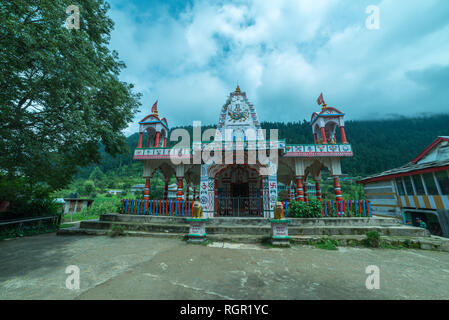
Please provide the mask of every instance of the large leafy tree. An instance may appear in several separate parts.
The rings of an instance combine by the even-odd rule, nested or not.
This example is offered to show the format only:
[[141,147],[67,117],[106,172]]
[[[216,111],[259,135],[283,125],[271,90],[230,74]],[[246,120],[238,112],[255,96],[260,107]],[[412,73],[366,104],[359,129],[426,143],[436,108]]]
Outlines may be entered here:
[[[106,151],[112,155],[126,151],[126,141],[122,131],[132,119],[139,105],[140,95],[133,92],[132,85],[119,80],[119,74],[124,65],[118,58],[118,54],[108,48],[113,22],[107,15],[109,4],[103,0],[0,0],[0,173],[10,177],[19,176],[34,184],[43,182],[53,188],[61,188],[70,181],[78,166],[83,166],[100,161],[99,145],[103,143]],[[70,5],[77,5],[80,13],[79,29],[66,29],[66,8]]]

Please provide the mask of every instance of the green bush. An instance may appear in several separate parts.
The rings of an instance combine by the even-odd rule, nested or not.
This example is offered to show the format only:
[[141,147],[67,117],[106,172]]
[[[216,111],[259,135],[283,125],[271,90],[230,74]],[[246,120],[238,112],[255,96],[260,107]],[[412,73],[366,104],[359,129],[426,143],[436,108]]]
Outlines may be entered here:
[[296,201],[292,201],[289,213],[289,217],[296,218],[318,218],[322,217],[321,212],[322,212],[322,208],[321,203],[319,200],[313,199],[308,202]]
[[102,201],[102,202],[95,200],[91,206],[91,207],[83,209],[81,212],[85,215],[88,216],[93,216],[91,215],[99,216],[103,214],[118,213],[121,211],[121,204],[120,199],[115,198],[110,200],[113,200],[111,201]]
[[0,240],[3,239],[19,237],[30,236],[47,233],[55,232],[59,229],[58,225],[48,221],[39,221],[26,223],[22,225],[15,224],[15,225],[4,227],[0,229]]
[[370,231],[366,233],[366,239],[363,240],[363,244],[368,247],[375,248],[379,248],[380,244],[380,234],[376,231]]
[[0,200],[8,201],[9,205],[7,211],[0,213],[0,218],[9,219],[13,219],[29,217],[46,216],[58,214],[58,206],[50,195],[50,188],[48,185],[41,183],[32,184],[20,177],[8,177],[0,174]]
[[113,225],[115,226],[112,226],[109,232],[109,236],[112,237],[121,236],[125,235],[125,232],[123,227],[118,225]]

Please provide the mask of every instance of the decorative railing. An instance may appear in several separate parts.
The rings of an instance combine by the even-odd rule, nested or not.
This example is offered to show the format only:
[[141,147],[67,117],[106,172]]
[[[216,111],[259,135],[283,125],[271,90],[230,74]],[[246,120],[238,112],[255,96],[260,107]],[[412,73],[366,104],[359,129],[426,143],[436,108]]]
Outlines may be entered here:
[[[323,217],[372,217],[371,202],[367,200],[343,200],[339,201],[333,200],[321,200],[322,208],[322,213],[321,213]],[[290,204],[288,201],[284,202],[285,214],[286,218],[289,216]]]
[[171,159],[172,157],[181,158],[192,158],[192,150],[189,148],[140,148],[135,150],[133,159],[137,160],[154,159]]
[[[169,200],[151,200],[129,199],[122,199],[122,214],[142,215],[165,216],[171,216],[192,217],[194,200],[187,201]],[[322,217],[372,217],[371,203],[367,200],[345,200],[337,201],[321,200],[322,206]],[[285,213],[285,217],[289,216],[290,203],[286,200],[284,203]]]
[[121,213],[124,214],[143,215],[166,216],[184,216],[188,217],[192,216],[193,210],[193,205],[194,201],[162,200],[150,200],[128,199],[122,199],[122,208]]
[[253,140],[237,141],[231,140],[227,141],[223,140],[221,141],[197,142],[193,142],[193,150],[213,150],[217,151],[244,150],[256,150],[281,149],[285,149],[286,145],[285,140]]
[[353,156],[352,146],[349,144],[305,144],[303,145],[287,145],[285,149],[284,157],[305,157],[328,156]]
[[243,151],[277,149],[282,150],[282,157],[296,157],[339,156],[353,156],[352,146],[349,144],[315,144],[293,145],[286,145],[285,140],[265,141],[230,141],[208,142],[194,142],[192,147],[184,148],[175,147],[157,148],[151,148],[147,147],[135,149],[133,158],[137,160],[154,159],[169,159],[173,157],[180,158],[190,158],[194,156],[197,151],[213,151],[217,152],[224,151],[228,151],[245,150]]

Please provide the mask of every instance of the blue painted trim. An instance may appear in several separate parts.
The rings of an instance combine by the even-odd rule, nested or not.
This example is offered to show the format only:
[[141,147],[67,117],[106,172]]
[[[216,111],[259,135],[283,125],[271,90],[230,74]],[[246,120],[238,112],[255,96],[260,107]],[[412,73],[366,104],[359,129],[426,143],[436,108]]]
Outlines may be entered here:
[[364,201],[362,201],[363,207],[363,214],[366,218],[366,202]]
[[328,207],[327,209],[328,205],[327,201],[324,201],[325,207],[325,215],[327,218],[328,214]]

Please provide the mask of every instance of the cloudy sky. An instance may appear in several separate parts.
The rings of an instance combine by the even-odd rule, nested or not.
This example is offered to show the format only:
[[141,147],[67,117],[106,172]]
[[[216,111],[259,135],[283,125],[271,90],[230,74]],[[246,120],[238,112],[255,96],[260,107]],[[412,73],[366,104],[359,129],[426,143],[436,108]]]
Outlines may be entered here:
[[[323,92],[326,103],[345,112],[347,119],[369,119],[449,111],[449,0],[313,0],[205,1],[201,0],[181,1],[110,0],[112,8],[109,14],[115,22],[115,29],[112,34],[111,48],[118,51],[120,57],[127,65],[121,76],[122,80],[133,83],[143,95],[141,112],[136,116],[136,122],[148,113],[154,101],[158,98],[160,115],[167,117],[170,126],[186,125],[197,119],[206,124],[216,124],[220,110],[228,95],[238,84],[255,106],[261,121],[296,121],[310,118],[312,112],[319,110],[315,100]],[[371,4],[379,7],[379,29],[367,29],[366,20],[373,21],[366,11]],[[126,133],[137,132],[137,124],[131,124]]]

